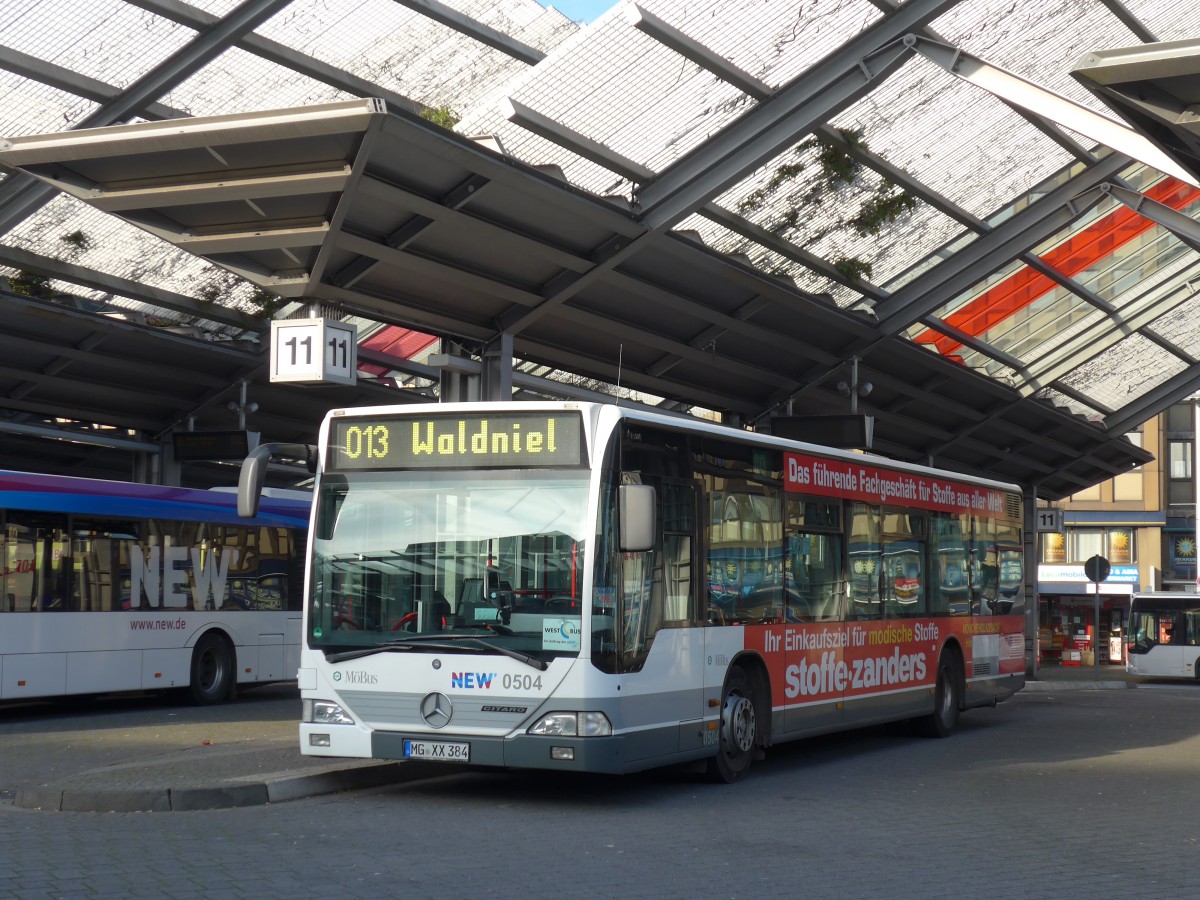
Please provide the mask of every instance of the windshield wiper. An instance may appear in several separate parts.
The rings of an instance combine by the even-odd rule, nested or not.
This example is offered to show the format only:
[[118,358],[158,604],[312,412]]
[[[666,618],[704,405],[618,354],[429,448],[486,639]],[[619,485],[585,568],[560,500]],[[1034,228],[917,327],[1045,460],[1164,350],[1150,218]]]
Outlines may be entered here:
[[368,656],[379,653],[404,651],[419,648],[429,648],[450,651],[457,651],[463,643],[469,643],[473,646],[507,656],[543,671],[548,668],[548,662],[517,650],[493,643],[485,638],[474,635],[456,635],[432,634],[430,635],[416,635],[390,640],[376,646],[327,654],[326,661],[334,663]]

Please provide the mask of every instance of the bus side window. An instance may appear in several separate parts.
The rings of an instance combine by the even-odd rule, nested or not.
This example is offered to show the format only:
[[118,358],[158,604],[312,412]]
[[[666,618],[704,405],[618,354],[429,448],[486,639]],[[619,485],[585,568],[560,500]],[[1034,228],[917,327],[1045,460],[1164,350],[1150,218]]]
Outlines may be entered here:
[[1175,616],[1169,613],[1165,613],[1160,617],[1159,624],[1159,628],[1158,643],[1167,645],[1175,643]]

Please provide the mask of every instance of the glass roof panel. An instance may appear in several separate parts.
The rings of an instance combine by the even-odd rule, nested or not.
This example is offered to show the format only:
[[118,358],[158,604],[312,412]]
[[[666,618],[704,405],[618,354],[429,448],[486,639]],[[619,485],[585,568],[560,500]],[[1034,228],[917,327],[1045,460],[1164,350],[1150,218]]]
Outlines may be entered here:
[[116,87],[127,86],[193,37],[194,31],[119,0],[91,0],[87,3],[48,3],[41,0],[5,0],[1,13],[4,23],[3,42],[7,46],[41,60],[76,71]]
[[1104,408],[1114,411],[1134,401],[1166,380],[1184,370],[1187,363],[1140,334],[1131,334],[1114,346],[1060,379],[1064,385],[1087,395]]
[[[1123,5],[1144,24],[1148,27],[1158,41],[1169,41],[1196,38],[1196,11],[1194,5],[1187,3],[1164,3],[1159,0],[1123,0]],[[1135,44],[1135,39],[1109,45],[1110,46],[1125,46]]]
[[[201,288],[225,271],[190,254],[180,253],[171,245],[114,216],[102,213],[65,194],[59,194],[45,206],[39,214],[24,221],[3,237],[6,244],[35,253],[60,259],[90,269],[197,298]],[[236,293],[236,297],[248,297],[252,291],[251,285],[245,284]],[[76,233],[82,234],[84,246],[63,238]],[[113,254],[113,247],[123,248],[120,254]]]
[[788,83],[815,62],[834,52],[846,42],[882,18],[882,13],[875,4],[857,0],[829,3],[789,4],[766,0],[747,0],[734,6],[729,0],[707,0],[701,4],[680,0],[650,0],[641,6],[683,31],[691,38],[744,71],[774,87]]
[[[946,41],[1011,72],[1017,73],[1045,88],[1098,111],[1106,111],[1102,103],[1068,73],[1071,65],[1086,53],[1099,47],[1120,46],[1136,43],[1136,39],[1122,22],[1100,2],[1023,2],[1014,7],[1012,0],[965,0],[934,21],[933,27]],[[1053,36],[1051,41],[1031,39],[1032,36]]]
[[86,99],[52,87],[37,83],[5,71],[0,71],[0,135],[46,133],[61,130],[84,118],[95,110],[98,104]]
[[1101,421],[1109,411],[1087,402],[1083,399],[1079,399],[1052,388],[1046,388],[1037,393],[1038,397],[1047,401],[1058,407],[1064,408],[1074,414],[1079,415],[1094,421]]
[[170,105],[188,110],[192,115],[201,116],[225,114],[232,110],[253,111],[351,99],[351,95],[234,46],[227,50],[201,70],[165,95],[163,100]]
[[[746,112],[752,103],[742,93],[628,23],[625,10],[617,5],[536,67],[510,83],[502,94],[657,173]],[[711,2],[698,6],[679,0],[644,3],[646,10],[733,62],[769,85],[786,83],[881,15],[871,4],[857,0],[813,11],[757,0],[734,7],[727,2]],[[598,193],[629,193],[607,172],[503,119],[499,94],[490,96],[465,114],[458,130],[468,134],[496,134],[507,152],[530,163],[559,165],[571,182]],[[735,52],[739,36],[750,36]]]
[[877,120],[880,127],[869,127],[871,149],[977,218],[984,218],[1052,175],[1072,160],[1065,150],[992,95],[953,76],[927,60],[916,58],[840,119],[843,123],[856,115],[861,124]]
[[[393,0],[297,0],[264,25],[259,33],[303,53],[430,106],[448,105],[459,116],[467,105],[487,91],[527,69],[528,64],[508,54],[467,37]],[[470,0],[445,5],[482,24],[546,53],[576,29],[565,17],[530,0],[511,0],[503,5],[488,0]]]
[[[1194,252],[1169,232],[1111,199],[1106,198],[1066,229],[1034,249],[1042,261],[1100,299],[1119,308],[1143,294],[1148,286],[1175,275],[1174,261],[1192,259]],[[1043,273],[1015,261],[992,274],[972,290],[955,298],[934,312],[941,320],[1011,355],[1026,359],[1069,338],[1073,328],[1094,319],[1096,307]],[[1155,199],[1194,217],[1200,214],[1200,192],[1140,167],[1129,173],[1129,180]],[[959,352],[959,341],[916,326],[908,332],[918,342],[933,345],[948,355]]]
[[[295,0],[257,30],[258,35],[415,100],[464,114],[459,132],[497,134],[505,150],[528,163],[560,165],[570,180],[599,194],[630,195],[630,181],[506,120],[499,101],[509,97],[652,171],[660,171],[741,117],[755,101],[637,29],[618,5],[582,31],[559,13],[530,0],[449,0],[449,8],[551,54],[536,68],[463,35],[394,0]],[[823,182],[821,145],[798,133],[794,145],[715,199],[796,248],[792,255],[748,240],[698,215],[681,222],[717,250],[745,254],[753,264],[845,306],[863,307],[870,299],[796,259],[805,253],[891,291],[978,240],[974,233],[921,197],[904,198],[873,170],[860,168],[850,182]],[[866,149],[974,217],[999,223],[1080,169],[1070,152],[1001,101],[918,56],[830,123],[860,135]],[[644,0],[643,7],[768,86],[784,85],[880,19],[883,4],[866,0],[831,0],[799,5],[755,0]],[[1103,2],[1017,3],[1007,0],[964,0],[933,23],[930,33],[1111,117],[1098,99],[1069,76],[1070,66],[1089,49],[1134,43],[1133,34]],[[128,85],[195,37],[195,30],[118,0],[71,5],[1,0],[7,45],[116,87]],[[1017,374],[986,353],[989,347],[1028,362],[1068,348],[1107,315],[1084,297],[1016,261],[979,275],[977,285],[934,312],[981,344],[981,349],[943,340],[941,350],[1001,379]],[[1195,269],[1196,254],[1172,235],[1110,200],[1035,249],[1045,262],[1143,328],[1168,283]],[[18,247],[187,294],[223,286],[219,271],[133,228],[60,197],[3,238]],[[239,48],[230,48],[160,100],[199,116],[345,99],[340,89]],[[94,110],[92,103],[0,71],[0,134],[58,131]],[[1138,364],[1139,392],[1187,363],[1150,339],[1133,336],[1152,351],[1135,359],[1120,345],[1108,348],[1063,386],[1073,406],[1123,404],[1100,361]],[[1169,0],[1136,0],[1127,4],[1160,39],[1195,35],[1195,9]],[[1199,219],[1200,197],[1139,168],[1126,174],[1128,183]],[[1196,356],[1195,330],[1178,310],[1155,321],[1164,338]],[[194,0],[192,7],[223,17],[239,0]],[[90,237],[86,249],[61,239],[77,229]],[[923,325],[908,332],[920,341],[929,339]],[[881,197],[899,204],[880,211]],[[878,233],[862,226],[883,221]]]
[[1200,320],[1200,265],[1194,265],[1188,271],[1181,274],[1181,278],[1191,279],[1190,299],[1173,311],[1154,321],[1151,326],[1154,331],[1196,360],[1200,360],[1200,329],[1197,325]]

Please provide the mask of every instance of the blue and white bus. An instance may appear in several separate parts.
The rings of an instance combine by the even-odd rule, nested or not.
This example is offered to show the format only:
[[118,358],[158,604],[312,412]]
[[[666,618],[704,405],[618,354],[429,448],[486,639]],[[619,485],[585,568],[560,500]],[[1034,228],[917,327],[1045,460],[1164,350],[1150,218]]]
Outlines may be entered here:
[[238,518],[234,493],[0,471],[0,701],[173,688],[185,689],[196,703],[213,704],[234,698],[238,685],[294,679],[298,668],[304,545],[312,498],[303,491],[267,492],[257,518]]

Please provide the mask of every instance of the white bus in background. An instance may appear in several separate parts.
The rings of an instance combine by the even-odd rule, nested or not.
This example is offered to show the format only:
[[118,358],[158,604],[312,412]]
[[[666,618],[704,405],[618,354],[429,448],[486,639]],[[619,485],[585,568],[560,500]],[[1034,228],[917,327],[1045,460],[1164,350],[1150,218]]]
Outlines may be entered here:
[[237,515],[235,493],[0,471],[0,701],[173,688],[185,689],[195,703],[210,704],[234,698],[238,685],[295,679],[299,658],[303,556],[312,496],[300,491],[268,491],[258,516],[249,521]]
[[1200,678],[1200,594],[1183,592],[1147,592],[1132,594],[1127,638],[1126,672],[1139,675],[1184,678]]
[[[771,743],[876,723],[908,720],[928,736],[948,736],[962,710],[1002,701],[1024,686],[1024,610],[1021,595],[1003,596],[1001,570],[1020,583],[1022,506],[1018,487],[670,416],[590,403],[482,403],[334,410],[322,424],[299,678],[302,699],[301,748],[304,754],[617,773],[691,761],[703,762],[717,780],[736,781]],[[239,510],[253,513],[257,485],[272,454],[306,456],[306,447],[263,445],[243,465]],[[961,578],[949,589],[938,575],[943,544],[962,557]]]

